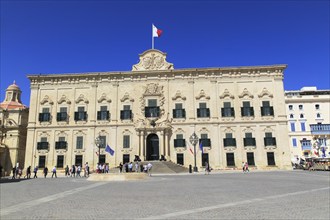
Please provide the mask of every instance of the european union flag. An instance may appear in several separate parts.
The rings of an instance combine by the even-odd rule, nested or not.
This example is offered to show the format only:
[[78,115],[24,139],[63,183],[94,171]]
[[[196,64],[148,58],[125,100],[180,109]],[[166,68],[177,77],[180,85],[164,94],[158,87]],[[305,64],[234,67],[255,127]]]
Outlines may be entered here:
[[203,155],[203,142],[201,140],[200,143],[199,147]]
[[114,154],[114,150],[112,149],[111,148],[108,144],[105,149],[106,153],[107,151],[112,157]]

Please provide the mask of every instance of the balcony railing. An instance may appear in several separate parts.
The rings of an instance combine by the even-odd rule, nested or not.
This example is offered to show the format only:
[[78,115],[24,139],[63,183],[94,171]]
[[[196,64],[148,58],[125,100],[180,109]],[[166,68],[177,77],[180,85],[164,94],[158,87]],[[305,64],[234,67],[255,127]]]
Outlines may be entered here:
[[37,145],[37,150],[48,150],[49,146],[49,143],[47,142],[38,142]]
[[159,117],[160,113],[160,109],[157,105],[157,107],[145,107],[145,117]]
[[74,120],[77,121],[86,121],[87,119],[87,112],[75,112],[74,116]]
[[39,113],[39,122],[49,122],[51,118],[51,117],[50,113]]
[[235,113],[234,108],[230,107],[228,108],[221,108],[221,113],[222,117],[235,117]]
[[68,116],[67,112],[58,112],[57,115],[57,121],[67,121],[68,117]]
[[310,127],[312,135],[323,135],[330,134],[330,124],[311,124]]
[[267,106],[269,107],[261,107],[261,116],[274,116],[274,111],[272,106]]
[[199,144],[202,143],[202,146],[205,147],[211,147],[211,140],[209,139],[199,139]]
[[241,116],[244,117],[249,117],[254,116],[254,111],[253,107],[241,107]]
[[132,111],[130,110],[121,110],[120,113],[120,119],[123,120],[127,120],[132,119]]
[[109,120],[110,119],[110,115],[109,111],[98,111],[97,114],[97,120]]
[[185,118],[186,116],[186,114],[185,109],[173,109],[173,118]]
[[311,150],[312,148],[312,144],[310,140],[302,140],[301,142],[302,150]]
[[265,137],[264,140],[264,145],[267,146],[276,146],[276,138],[274,137]]
[[197,111],[197,117],[199,118],[206,117],[210,117],[210,112],[209,108],[198,108]]
[[186,147],[186,143],[185,139],[174,139],[174,147]]
[[245,138],[243,139],[244,145],[245,146],[256,146],[256,142],[255,138]]
[[65,141],[58,141],[60,142],[55,142],[55,148],[56,150],[61,149],[66,149],[67,147],[67,142]]
[[235,147],[236,145],[236,139],[234,138],[225,138],[223,139],[224,147],[228,147],[232,146]]

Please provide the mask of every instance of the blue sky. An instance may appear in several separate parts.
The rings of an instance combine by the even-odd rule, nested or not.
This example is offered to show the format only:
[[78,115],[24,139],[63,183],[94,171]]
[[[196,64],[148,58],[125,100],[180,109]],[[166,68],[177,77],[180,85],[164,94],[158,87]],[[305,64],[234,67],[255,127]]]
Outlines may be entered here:
[[23,91],[22,98],[24,104],[29,105],[30,87],[26,74],[67,73],[109,71],[130,71],[133,64],[138,63],[138,55],[151,47],[151,24],[154,23],[158,28],[163,30],[163,35],[155,40],[155,48],[167,53],[167,61],[174,63],[175,69],[190,68],[289,64],[284,77],[284,86],[286,90],[295,90],[305,86],[316,86],[320,89],[330,89],[329,68],[329,1],[266,1],[109,1],[60,1],[29,1],[1,0],[1,29],[0,60],[1,79],[0,81],[2,102],[6,88],[15,80]]

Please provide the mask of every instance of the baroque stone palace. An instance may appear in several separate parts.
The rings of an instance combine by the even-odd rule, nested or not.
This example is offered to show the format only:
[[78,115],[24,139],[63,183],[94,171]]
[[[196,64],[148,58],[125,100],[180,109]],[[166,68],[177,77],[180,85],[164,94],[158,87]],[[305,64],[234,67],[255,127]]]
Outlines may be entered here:
[[[189,137],[195,132],[199,139],[196,148],[197,167],[202,167],[207,160],[214,169],[239,168],[244,161],[260,169],[277,168],[291,168],[289,143],[283,84],[283,75],[286,65],[253,66],[246,67],[174,69],[173,64],[166,61],[166,54],[158,50],[151,49],[140,54],[140,62],[132,67],[132,71],[122,72],[101,72],[70,74],[29,75],[31,86],[30,108],[25,166],[51,167],[55,165],[60,168],[68,165],[89,163],[92,168],[99,162],[109,163],[110,167],[118,166],[120,162],[133,161],[137,156],[143,160],[157,160],[163,158],[187,167],[194,164],[194,148],[189,141]],[[107,145],[116,152],[112,156],[104,150]],[[100,140],[100,145],[95,144],[96,137]]]

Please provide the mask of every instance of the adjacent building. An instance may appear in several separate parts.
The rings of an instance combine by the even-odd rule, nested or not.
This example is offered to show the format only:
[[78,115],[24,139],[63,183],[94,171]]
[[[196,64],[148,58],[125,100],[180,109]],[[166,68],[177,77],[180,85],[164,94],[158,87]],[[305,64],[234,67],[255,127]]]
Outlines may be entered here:
[[21,91],[15,82],[7,88],[4,101],[0,103],[0,166],[3,168],[2,171],[4,175],[9,175],[13,167],[23,167],[24,165],[25,152],[28,118],[29,110],[21,101]]
[[321,156],[330,157],[329,153],[330,151],[330,90],[317,90],[317,87],[304,87],[300,90],[292,91],[285,91],[285,99],[287,112],[289,133],[290,145],[292,158],[309,157],[316,157]]
[[[59,74],[46,74],[28,75],[31,85],[30,108],[25,166],[51,167],[55,165],[59,168],[69,165],[89,163],[92,170],[98,162],[109,163],[111,168],[122,162],[129,162],[138,157],[145,161],[165,159],[184,166],[194,165],[194,147],[196,147],[196,163],[200,169],[207,161],[214,169],[240,168],[245,161],[259,169],[279,168],[284,169],[291,168],[287,122],[283,83],[283,75],[286,65],[175,69],[173,64],[166,61],[166,54],[158,50],[151,49],[139,54],[140,62],[132,67],[132,71]],[[189,138],[195,132],[199,138],[197,146],[191,145]],[[114,152],[113,157],[105,150],[108,145]]]

